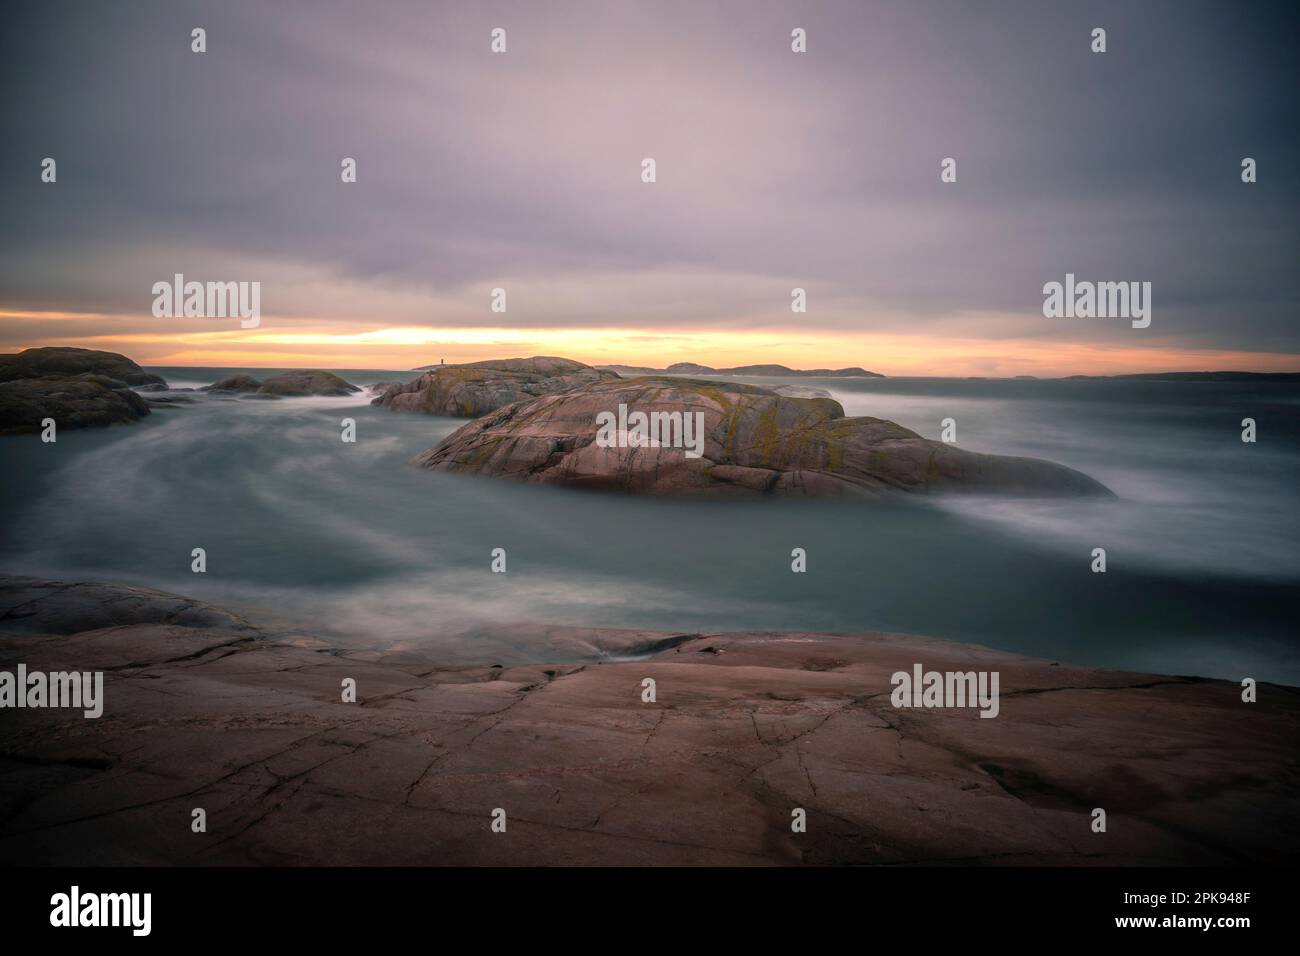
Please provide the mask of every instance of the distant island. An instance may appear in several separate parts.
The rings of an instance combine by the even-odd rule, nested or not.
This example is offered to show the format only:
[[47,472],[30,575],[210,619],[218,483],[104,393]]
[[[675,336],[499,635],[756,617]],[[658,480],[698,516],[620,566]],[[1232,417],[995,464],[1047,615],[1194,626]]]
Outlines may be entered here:
[[1207,381],[1224,382],[1243,381],[1300,382],[1300,372],[1267,373],[1263,372],[1229,371],[1186,371],[1188,372],[1136,373],[1110,375],[1077,375],[1065,376],[1066,380],[1125,380],[1190,382]]
[[665,369],[622,365],[603,365],[596,368],[615,372],[621,376],[632,375],[722,375],[745,376],[845,377],[885,378],[882,374],[855,367],[836,369],[797,370],[778,364],[764,364],[725,368],[716,368],[695,363],[681,362],[672,364]]

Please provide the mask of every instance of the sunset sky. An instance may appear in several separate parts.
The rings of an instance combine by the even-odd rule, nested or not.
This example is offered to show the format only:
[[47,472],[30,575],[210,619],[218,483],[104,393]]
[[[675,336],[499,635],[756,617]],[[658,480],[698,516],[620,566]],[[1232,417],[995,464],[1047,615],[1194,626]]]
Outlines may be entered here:
[[[1293,65],[1298,5],[1167,3],[768,2],[678,3],[584,2],[234,3],[201,12],[183,2],[16,3],[3,31],[5,146],[0,156],[0,352],[47,344],[118,350],[145,365],[389,368],[540,353],[596,363],[859,366],[892,375],[1039,375],[1199,369],[1300,370],[1300,173]],[[1042,285],[1070,273],[1081,279],[1152,282],[1152,326],[1138,330],[1122,319],[1044,319]],[[261,282],[261,326],[242,330],[237,319],[153,318],[151,286],[180,272],[188,279]],[[791,288],[807,289],[808,313],[790,312]],[[489,52],[492,28],[506,28],[508,53]],[[790,52],[792,28],[807,29],[808,53]],[[957,183],[940,183],[942,158],[957,159]],[[190,52],[190,30],[207,29],[207,53]],[[357,159],[358,182],[340,182],[342,158]],[[42,158],[57,159],[57,183],[40,182]],[[1091,29],[1107,29],[1107,53],[1091,53]],[[492,288],[507,289],[508,312],[489,310]],[[1245,156],[1258,161],[1258,183],[1240,182]],[[657,160],[657,183],[641,182],[642,158]]]

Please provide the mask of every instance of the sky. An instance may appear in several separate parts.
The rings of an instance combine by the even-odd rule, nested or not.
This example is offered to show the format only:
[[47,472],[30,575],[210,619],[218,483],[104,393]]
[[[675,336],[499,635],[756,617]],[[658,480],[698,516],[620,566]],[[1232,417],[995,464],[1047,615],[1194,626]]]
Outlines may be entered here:
[[[0,37],[0,116],[0,351],[63,344],[120,351],[144,365],[388,368],[537,354],[628,365],[781,363],[797,367],[859,366],[891,375],[1055,375],[1203,369],[1300,370],[1300,193],[1296,53],[1300,4],[1019,0],[875,2],[549,0],[525,2],[12,1]],[[152,286],[179,273],[190,280],[260,282],[262,317],[256,329],[227,318],[154,317]],[[1045,318],[1043,283],[1078,279],[1151,282],[1151,325],[1143,330],[1116,318]],[[191,51],[192,28],[206,29],[207,52]],[[1242,158],[1256,160],[1257,182],[1241,182]],[[793,288],[806,289],[807,312],[791,312]],[[357,182],[341,181],[343,158],[357,160]],[[792,29],[806,30],[807,53],[791,51]],[[940,163],[956,159],[956,182],[941,182]],[[506,53],[491,52],[491,32],[506,30]],[[56,159],[57,181],[41,182],[44,158]],[[1106,53],[1091,51],[1095,27],[1106,29]],[[506,289],[506,312],[491,311],[494,288]],[[656,182],[641,181],[644,158],[656,160]]]

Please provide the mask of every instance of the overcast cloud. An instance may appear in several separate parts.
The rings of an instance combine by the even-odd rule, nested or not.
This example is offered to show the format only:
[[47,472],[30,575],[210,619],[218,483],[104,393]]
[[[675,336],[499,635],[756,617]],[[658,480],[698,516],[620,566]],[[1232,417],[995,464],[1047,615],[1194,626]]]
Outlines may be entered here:
[[[1041,284],[1071,271],[1082,278],[1151,280],[1155,310],[1152,338],[1196,347],[1298,352],[1296,268],[1300,260],[1295,67],[1300,5],[1209,3],[908,2],[523,2],[9,3],[3,37],[4,150],[0,150],[0,309],[135,314],[148,325],[151,283],[183,271],[189,278],[261,280],[266,312],[348,323],[500,325],[486,307],[491,286],[509,288],[511,326],[747,328],[790,325],[789,288],[809,289],[804,327],[1102,341],[1118,327],[1044,320]],[[507,28],[509,53],[489,54],[489,30]],[[790,54],[792,27],[808,29],[808,55]],[[38,181],[43,157],[58,158],[57,186]],[[342,157],[358,159],[358,184],[338,181]],[[939,161],[957,158],[958,184],[940,184]],[[208,53],[190,53],[189,29],[207,28]],[[1089,30],[1107,28],[1109,52],[1090,53]],[[1242,157],[1258,160],[1259,183],[1240,183]],[[657,159],[658,183],[640,183],[640,160]]]

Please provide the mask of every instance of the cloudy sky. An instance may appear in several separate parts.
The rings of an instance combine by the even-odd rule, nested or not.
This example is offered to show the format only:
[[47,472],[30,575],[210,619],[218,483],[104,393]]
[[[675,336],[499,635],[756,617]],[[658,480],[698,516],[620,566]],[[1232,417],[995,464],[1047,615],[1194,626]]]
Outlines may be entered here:
[[[60,343],[121,351],[148,365],[396,367],[537,353],[628,364],[781,362],[801,367],[859,365],[891,374],[1038,374],[1216,368],[1300,371],[1300,185],[1295,78],[1300,4],[1168,2],[765,2],[761,0],[456,2],[134,2],[10,2],[0,46],[5,137],[0,160],[0,351]],[[1042,285],[1065,277],[1152,282],[1152,326],[1135,330],[1126,320],[1044,318]],[[192,280],[260,281],[263,320],[252,330],[231,319],[153,318],[151,286],[180,272]],[[808,312],[791,313],[790,289],[807,289]],[[1242,157],[1258,161],[1258,183],[1241,183]],[[492,288],[507,289],[507,313],[489,310]],[[191,53],[192,28],[207,29],[207,53]],[[957,183],[939,181],[944,157],[957,159]],[[357,159],[358,182],[341,182],[342,158]],[[57,183],[40,182],[43,158],[57,159]],[[490,52],[492,28],[506,29],[507,53]],[[1107,29],[1107,53],[1091,52],[1093,27]],[[790,51],[793,28],[807,30],[807,54]],[[641,182],[642,158],[656,159],[657,183]]]

